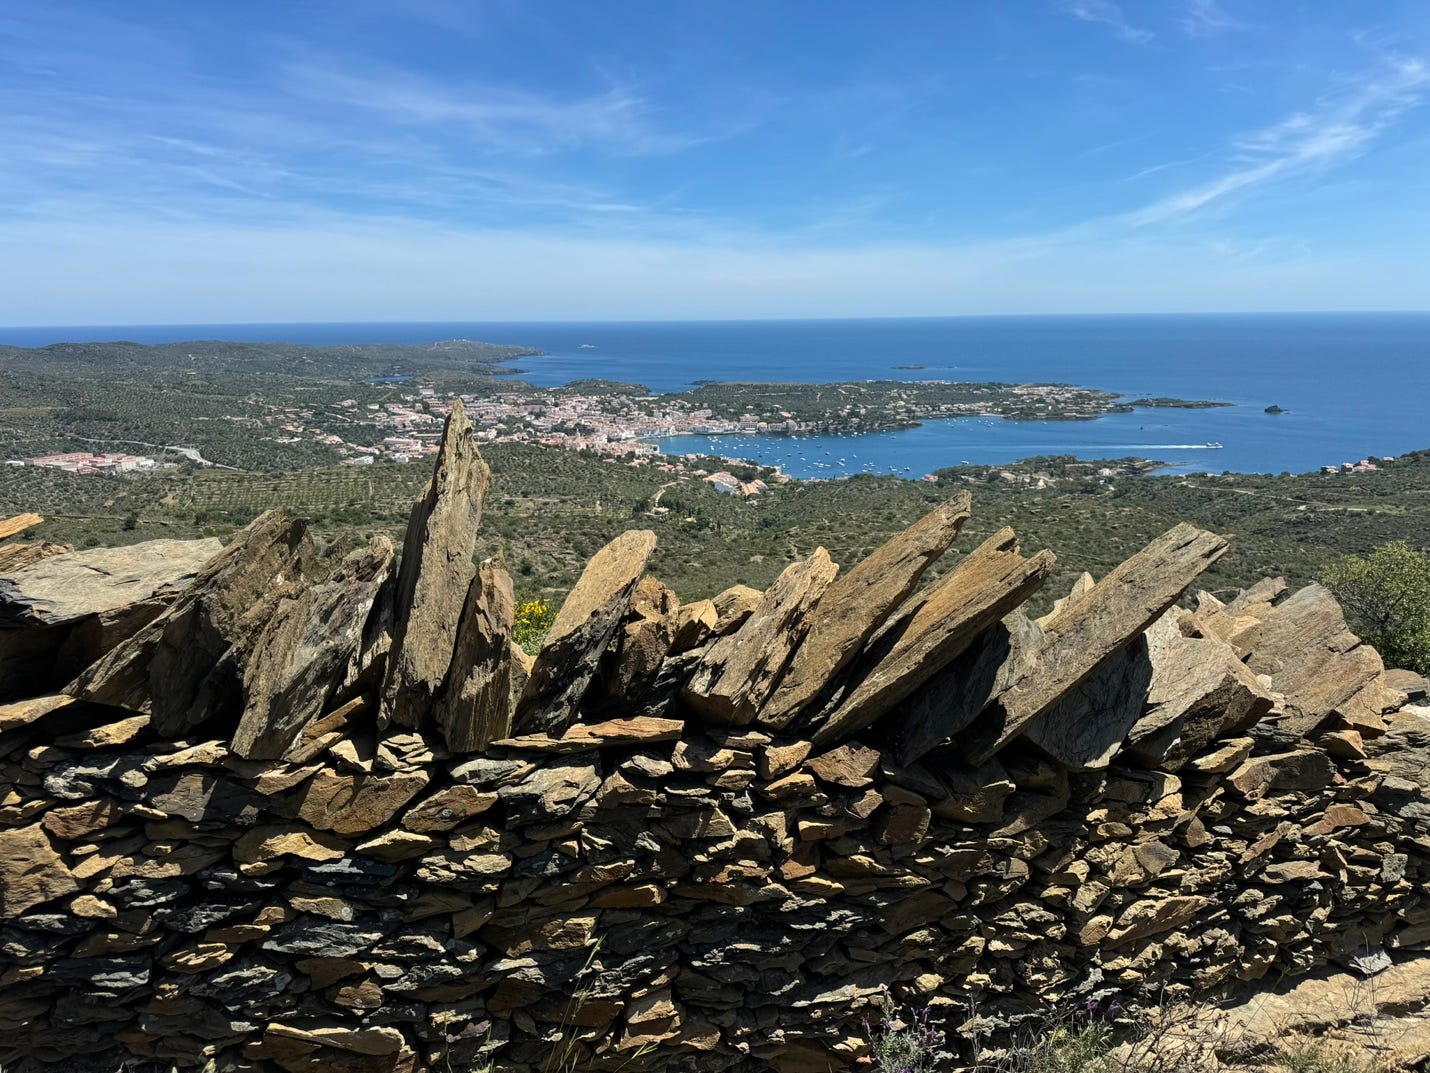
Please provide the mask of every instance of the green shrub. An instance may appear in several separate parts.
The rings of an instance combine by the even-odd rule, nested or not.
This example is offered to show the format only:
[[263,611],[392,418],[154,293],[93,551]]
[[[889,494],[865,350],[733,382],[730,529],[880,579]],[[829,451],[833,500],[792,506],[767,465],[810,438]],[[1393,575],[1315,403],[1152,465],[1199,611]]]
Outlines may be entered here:
[[1375,547],[1367,556],[1348,555],[1323,569],[1319,579],[1339,600],[1362,639],[1377,648],[1387,665],[1409,669],[1430,675],[1430,555],[1412,548],[1405,540],[1398,540]]

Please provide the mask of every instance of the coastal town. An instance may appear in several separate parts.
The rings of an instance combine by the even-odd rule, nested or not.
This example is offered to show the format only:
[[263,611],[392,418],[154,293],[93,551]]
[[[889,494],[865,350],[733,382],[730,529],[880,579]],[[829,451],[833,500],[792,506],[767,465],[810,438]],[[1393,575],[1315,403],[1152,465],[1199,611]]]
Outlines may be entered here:
[[[258,412],[225,418],[247,426],[279,452],[301,445],[324,452],[341,465],[407,464],[436,454],[444,421],[459,397],[482,443],[518,443],[597,454],[610,463],[650,469],[678,479],[702,479],[722,493],[751,497],[791,478],[775,466],[760,466],[755,476],[748,460],[718,454],[719,437],[838,434],[913,427],[923,421],[975,416],[1017,419],[1087,419],[1125,407],[1112,396],[1066,385],[959,384],[943,381],[814,385],[706,384],[686,393],[654,395],[637,386],[594,381],[549,390],[516,384],[505,390],[454,393],[407,376],[369,377],[355,397],[306,405],[260,398]],[[207,464],[194,449],[173,448],[182,458],[170,460],[110,451],[65,451],[7,460],[8,466],[34,466],[83,475],[118,476],[152,471],[185,459]],[[710,437],[711,451],[665,454],[660,441],[691,436]],[[1374,473],[1376,459],[1322,466],[1324,474]],[[1000,472],[998,479],[1021,482],[1026,476]],[[1170,405],[1178,400],[1148,400],[1149,405]],[[920,479],[933,482],[939,477],[925,473]],[[833,471],[827,480],[849,475]]]
[[[346,466],[366,466],[380,461],[404,464],[436,454],[443,424],[457,397],[461,399],[480,443],[513,442],[602,454],[610,462],[652,468],[675,477],[703,479],[726,494],[752,496],[768,489],[764,478],[743,479],[724,469],[709,469],[710,455],[662,455],[656,439],[680,435],[765,434],[797,434],[801,429],[789,414],[776,426],[759,419],[731,422],[718,419],[710,410],[654,405],[655,397],[570,393],[543,395],[515,392],[480,395],[441,396],[433,388],[418,388],[391,401],[365,404],[346,398],[323,413],[290,406],[271,406],[269,419],[283,435],[276,442],[296,442],[304,438],[336,450]],[[783,482],[791,479],[771,466],[762,468],[772,480]],[[733,468],[741,468],[739,459],[726,459]]]
[[[683,472],[690,461],[709,459],[709,454],[665,455],[659,446],[662,439],[690,436],[791,436],[864,432],[913,427],[925,421],[974,416],[1084,420],[1116,408],[1108,394],[1064,385],[993,385],[928,382],[813,385],[713,384],[685,394],[643,395],[631,386],[596,382],[559,389],[447,395],[428,385],[391,383],[392,378],[382,378],[393,397],[376,402],[347,398],[323,409],[270,405],[265,420],[282,433],[274,442],[295,443],[306,439],[337,451],[345,465],[369,465],[382,460],[401,464],[436,453],[442,421],[460,397],[481,442],[514,442],[598,453],[633,466],[652,465],[665,472]],[[719,472],[709,475],[716,487],[737,494],[758,494],[757,482],[739,481]]]

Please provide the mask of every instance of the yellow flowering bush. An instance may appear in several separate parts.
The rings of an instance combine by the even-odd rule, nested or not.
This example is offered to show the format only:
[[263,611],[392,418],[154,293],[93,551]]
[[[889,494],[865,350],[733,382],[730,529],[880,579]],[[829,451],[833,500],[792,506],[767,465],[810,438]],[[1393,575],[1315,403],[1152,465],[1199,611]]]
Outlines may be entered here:
[[520,603],[515,610],[513,636],[517,643],[526,651],[534,654],[541,646],[554,620],[555,614],[551,606],[545,599],[537,598]]

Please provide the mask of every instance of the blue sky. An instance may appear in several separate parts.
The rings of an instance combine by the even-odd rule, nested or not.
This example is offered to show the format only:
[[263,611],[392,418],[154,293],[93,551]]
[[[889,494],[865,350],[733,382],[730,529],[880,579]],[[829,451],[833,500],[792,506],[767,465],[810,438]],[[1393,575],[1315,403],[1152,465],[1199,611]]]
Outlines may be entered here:
[[0,9],[0,324],[860,316],[986,313],[1430,308],[1430,4],[1203,0],[992,0],[980,2],[464,2],[460,0],[8,1]]

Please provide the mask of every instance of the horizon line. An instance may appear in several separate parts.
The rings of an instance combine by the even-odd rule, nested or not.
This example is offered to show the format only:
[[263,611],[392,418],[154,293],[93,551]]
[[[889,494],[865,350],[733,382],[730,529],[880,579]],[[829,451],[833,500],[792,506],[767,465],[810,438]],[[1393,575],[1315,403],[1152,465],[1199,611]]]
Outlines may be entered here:
[[195,321],[0,325],[0,332],[20,331],[151,328],[223,327],[228,328],[345,326],[416,326],[434,324],[489,324],[552,325],[621,324],[840,323],[875,321],[947,320],[990,320],[1080,318],[1262,317],[1269,316],[1346,316],[1350,315],[1409,316],[1430,314],[1430,308],[1385,309],[1285,310],[1219,310],[1120,312],[1067,312],[900,314],[860,316],[636,318],[622,318],[526,320],[470,319],[419,319],[405,320]]

